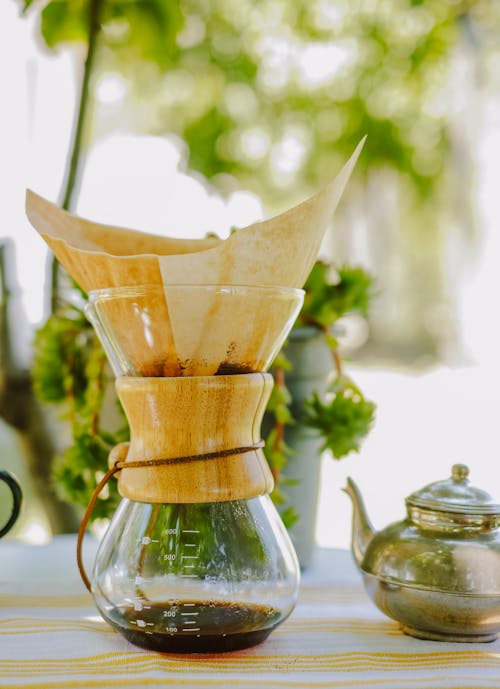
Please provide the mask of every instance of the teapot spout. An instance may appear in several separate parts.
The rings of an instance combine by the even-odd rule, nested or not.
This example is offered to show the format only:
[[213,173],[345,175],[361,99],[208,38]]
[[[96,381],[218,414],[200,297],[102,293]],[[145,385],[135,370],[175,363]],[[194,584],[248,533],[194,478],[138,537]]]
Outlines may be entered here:
[[360,567],[367,547],[374,535],[375,531],[367,515],[364,502],[358,487],[352,479],[348,476],[346,487],[342,489],[351,499],[353,506],[352,535],[352,542],[351,544],[353,556],[359,568]]

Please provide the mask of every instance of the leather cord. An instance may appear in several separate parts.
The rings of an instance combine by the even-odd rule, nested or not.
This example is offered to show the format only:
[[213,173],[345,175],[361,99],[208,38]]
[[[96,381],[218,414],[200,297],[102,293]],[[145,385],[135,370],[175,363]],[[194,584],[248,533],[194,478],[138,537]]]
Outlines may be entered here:
[[140,461],[117,461],[106,473],[97,485],[93,492],[79,527],[77,542],[77,563],[80,575],[87,589],[91,592],[91,584],[84,567],[82,555],[82,548],[85,532],[96,502],[101,492],[112,476],[123,469],[142,468],[190,462],[200,460],[207,460],[242,454],[262,448],[265,444],[263,439],[252,445],[240,447],[200,454],[171,458],[162,458]]

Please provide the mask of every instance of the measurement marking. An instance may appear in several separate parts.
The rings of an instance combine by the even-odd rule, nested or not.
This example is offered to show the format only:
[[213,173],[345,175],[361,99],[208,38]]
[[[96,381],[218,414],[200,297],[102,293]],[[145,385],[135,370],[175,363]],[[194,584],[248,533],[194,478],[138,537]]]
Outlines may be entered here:
[[182,554],[181,559],[198,559],[198,556],[193,556],[183,555]]
[[183,622],[185,623],[183,624],[196,624],[196,620],[187,620]]
[[199,612],[181,612],[181,615],[188,616],[195,616],[199,615]]
[[195,603],[184,603],[183,606],[186,607],[194,607],[195,605]]
[[188,530],[184,529],[183,528],[182,533],[194,533],[199,534],[199,530]]
[[187,629],[183,629],[180,631],[187,631],[192,632],[197,631],[201,631],[201,628],[194,628],[192,627]]

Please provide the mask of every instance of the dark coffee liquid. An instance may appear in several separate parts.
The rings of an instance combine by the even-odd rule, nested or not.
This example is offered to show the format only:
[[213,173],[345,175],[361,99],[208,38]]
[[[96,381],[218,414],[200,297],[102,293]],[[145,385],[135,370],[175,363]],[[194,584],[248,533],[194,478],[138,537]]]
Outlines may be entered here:
[[169,601],[162,603],[141,602],[139,611],[136,606],[119,606],[102,613],[106,620],[130,642],[143,648],[157,651],[186,653],[221,652],[241,649],[253,646],[265,640],[282,619],[281,612],[269,606],[243,603],[192,601]]

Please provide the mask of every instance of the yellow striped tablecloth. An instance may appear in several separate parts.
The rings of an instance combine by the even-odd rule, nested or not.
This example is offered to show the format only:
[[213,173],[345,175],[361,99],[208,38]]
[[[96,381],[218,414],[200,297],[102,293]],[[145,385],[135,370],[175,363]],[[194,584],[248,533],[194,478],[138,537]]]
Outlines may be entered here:
[[[372,687],[379,689],[462,689],[490,687],[500,688],[500,641],[489,644],[457,644],[422,641],[402,635],[396,624],[379,613],[366,596],[348,552],[336,550],[318,550],[315,566],[304,575],[299,603],[291,617],[262,644],[251,649],[220,655],[179,655],[148,652],[132,646],[101,619],[79,579],[75,563],[75,540],[73,536],[56,537],[48,546],[29,546],[6,540],[0,542],[0,687],[22,689],[181,687],[305,688]],[[86,549],[90,567],[94,547]]]

